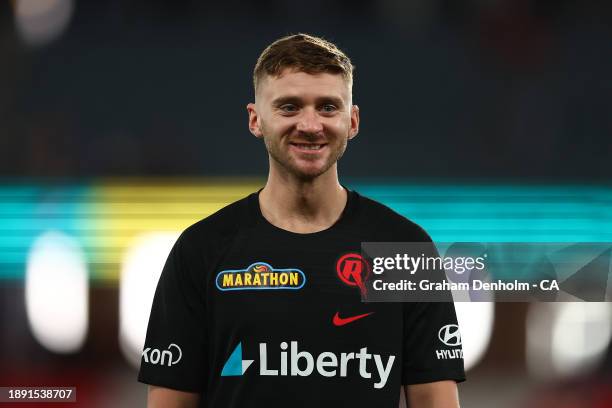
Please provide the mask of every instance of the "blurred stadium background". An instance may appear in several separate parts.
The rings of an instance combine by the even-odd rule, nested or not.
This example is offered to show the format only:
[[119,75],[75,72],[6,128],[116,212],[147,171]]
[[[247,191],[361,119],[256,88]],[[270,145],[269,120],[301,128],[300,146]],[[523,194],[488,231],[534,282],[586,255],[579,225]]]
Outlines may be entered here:
[[[146,390],[135,378],[153,288],[168,249],[181,229],[264,185],[267,164],[264,146],[247,132],[245,104],[252,100],[251,70],[261,49],[279,36],[302,31],[320,35],[338,43],[357,65],[354,99],[362,111],[361,133],[351,144],[340,165],[343,183],[388,205],[422,225],[436,241],[612,242],[612,75],[612,3],[595,1],[467,0],[311,1],[303,4],[278,1],[109,0],[101,3],[69,0],[14,0],[0,4],[0,386],[77,385],[78,407],[132,407],[145,405]],[[605,303],[458,303],[469,378],[459,389],[464,407],[612,407],[612,305]]]

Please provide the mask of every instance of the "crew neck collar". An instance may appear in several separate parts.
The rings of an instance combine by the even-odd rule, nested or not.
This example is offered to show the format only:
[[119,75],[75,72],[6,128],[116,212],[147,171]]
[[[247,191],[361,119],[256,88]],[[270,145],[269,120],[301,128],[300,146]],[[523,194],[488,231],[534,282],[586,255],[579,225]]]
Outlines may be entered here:
[[347,192],[347,200],[345,206],[338,219],[329,227],[320,231],[309,233],[303,233],[293,232],[276,226],[269,222],[263,215],[259,201],[259,195],[263,188],[253,193],[249,197],[249,206],[253,216],[256,218],[258,224],[271,231],[288,236],[303,237],[314,237],[323,236],[333,232],[343,225],[353,216],[357,201],[357,193],[342,185],[342,186]]

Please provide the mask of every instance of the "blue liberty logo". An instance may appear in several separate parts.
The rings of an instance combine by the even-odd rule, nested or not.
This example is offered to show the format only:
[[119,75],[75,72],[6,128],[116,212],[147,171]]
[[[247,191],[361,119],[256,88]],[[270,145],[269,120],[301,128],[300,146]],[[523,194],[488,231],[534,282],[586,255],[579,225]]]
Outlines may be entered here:
[[240,376],[244,374],[254,360],[243,360],[242,355],[242,345],[240,341],[226,362],[221,372],[221,376]]

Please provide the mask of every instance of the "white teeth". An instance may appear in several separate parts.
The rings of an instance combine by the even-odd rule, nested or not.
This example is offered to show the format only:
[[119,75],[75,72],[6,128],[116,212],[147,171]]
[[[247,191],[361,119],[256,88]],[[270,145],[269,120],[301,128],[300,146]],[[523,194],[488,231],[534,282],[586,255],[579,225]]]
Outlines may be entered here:
[[304,144],[296,144],[294,145],[302,149],[311,150],[317,150],[321,149],[322,145]]

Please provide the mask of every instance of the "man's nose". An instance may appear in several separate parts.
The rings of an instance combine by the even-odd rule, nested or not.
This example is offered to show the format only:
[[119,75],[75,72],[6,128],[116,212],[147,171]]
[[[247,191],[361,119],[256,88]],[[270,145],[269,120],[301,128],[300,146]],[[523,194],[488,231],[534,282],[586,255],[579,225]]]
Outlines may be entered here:
[[317,111],[314,109],[308,108],[304,108],[300,116],[297,126],[297,130],[301,132],[315,134],[320,132],[323,130],[323,126]]

